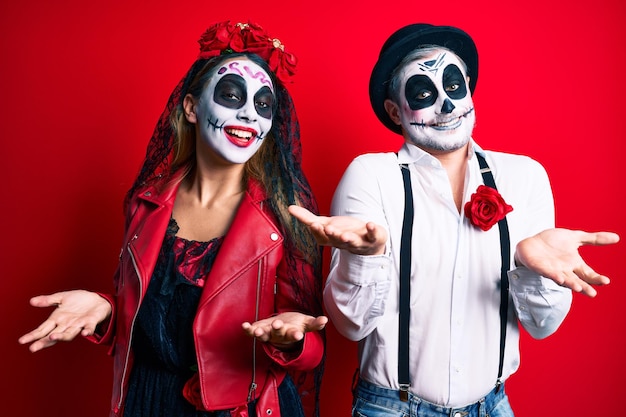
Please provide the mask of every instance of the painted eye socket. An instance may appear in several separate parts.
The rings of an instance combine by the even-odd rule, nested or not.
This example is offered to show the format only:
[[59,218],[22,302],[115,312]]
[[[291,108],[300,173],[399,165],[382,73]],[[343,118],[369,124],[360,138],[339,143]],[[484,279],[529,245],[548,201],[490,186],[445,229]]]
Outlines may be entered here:
[[453,64],[449,64],[444,70],[443,77],[443,82],[445,90],[448,95],[451,99],[460,99],[464,98],[467,94],[467,90],[466,85],[465,78],[462,72],[459,67]]
[[271,119],[273,115],[273,111],[275,99],[273,93],[269,87],[263,86],[255,95],[254,102],[257,113],[262,117],[267,119]]
[[412,110],[416,110],[426,108],[435,103],[438,95],[435,85],[429,77],[421,74],[410,76],[405,85],[405,98],[409,106]]
[[214,97],[215,102],[228,108],[237,109],[243,106],[247,98],[245,87],[245,81],[240,77],[232,74],[228,74],[218,81],[215,88]]

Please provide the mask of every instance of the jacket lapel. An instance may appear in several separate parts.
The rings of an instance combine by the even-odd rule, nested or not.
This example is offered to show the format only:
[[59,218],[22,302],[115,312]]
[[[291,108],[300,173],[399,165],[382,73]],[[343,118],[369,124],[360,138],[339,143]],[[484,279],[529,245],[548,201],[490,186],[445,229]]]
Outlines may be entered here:
[[175,183],[160,193],[155,187],[148,187],[140,192],[137,196],[137,206],[129,223],[126,240],[132,248],[134,261],[140,278],[143,283],[143,293],[147,287],[147,284],[155,267],[172,211],[174,199],[179,184]]
[[250,192],[246,192],[230,228],[226,235],[204,287],[199,306],[201,307],[212,300],[216,295],[250,268],[254,267],[261,258],[278,246],[282,244],[283,238],[278,229],[262,210],[259,203],[253,197]]

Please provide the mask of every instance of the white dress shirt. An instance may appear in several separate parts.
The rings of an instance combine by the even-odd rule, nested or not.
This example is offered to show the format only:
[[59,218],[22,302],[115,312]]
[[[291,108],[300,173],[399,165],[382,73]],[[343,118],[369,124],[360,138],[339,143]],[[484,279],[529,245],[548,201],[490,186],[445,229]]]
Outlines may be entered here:
[[[381,225],[388,230],[387,254],[378,256],[361,256],[333,248],[330,273],[324,291],[325,306],[334,325],[346,338],[359,342],[359,365],[362,379],[383,387],[398,389],[398,336],[399,254],[404,207],[404,188],[399,164],[407,163],[410,169],[415,212],[413,228],[410,309],[410,392],[430,402],[450,407],[457,407],[476,402],[495,387],[498,372],[500,331],[500,246],[498,225],[485,232],[474,226],[456,209],[446,171],[436,158],[414,146],[405,144],[399,152],[360,155],[349,165],[336,190],[330,214],[352,216]],[[542,166],[526,156],[484,151],[471,141],[463,198],[463,206],[483,181],[475,152],[483,154],[492,170],[498,191],[513,209],[507,216],[511,242],[510,297],[503,380],[519,367],[519,322],[534,338],[542,338],[554,333],[570,309],[572,292],[524,268],[513,266],[513,253],[518,241],[554,226],[554,204],[548,177]]]

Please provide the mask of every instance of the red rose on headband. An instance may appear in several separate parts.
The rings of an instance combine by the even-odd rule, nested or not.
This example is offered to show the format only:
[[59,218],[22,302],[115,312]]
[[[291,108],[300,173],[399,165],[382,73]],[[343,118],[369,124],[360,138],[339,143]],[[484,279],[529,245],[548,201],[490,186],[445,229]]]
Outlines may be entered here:
[[284,45],[277,39],[272,37],[259,25],[253,22],[243,23],[233,23],[227,21],[215,24],[206,30],[199,40],[200,48],[199,58],[206,59],[226,53],[252,53],[258,55],[267,63],[278,79],[287,84],[295,73],[297,60],[294,55],[286,51]]
[[271,68],[276,68],[276,77],[285,82],[290,82],[291,77],[295,74],[296,70],[297,58],[292,54],[284,51],[279,48],[275,48],[272,52],[267,61]]
[[190,403],[195,406],[196,410],[205,410],[202,399],[200,384],[198,373],[196,372],[185,384],[183,388],[183,395],[186,400]]
[[219,55],[224,50],[229,48],[234,33],[240,31],[236,25],[229,22],[222,22],[224,23],[217,24],[210,27],[204,32],[198,42],[200,45],[200,53],[203,58],[208,58]]
[[471,223],[484,231],[488,230],[494,225],[504,218],[507,214],[513,210],[512,206],[508,205],[498,191],[490,187],[481,184],[477,189],[475,193],[471,195],[470,201],[464,206],[464,213]]
[[234,49],[238,52],[248,51],[248,52],[257,54],[267,61],[267,56],[271,47],[270,36],[264,29],[255,23],[249,22],[240,32],[240,38],[241,44],[238,45],[239,50]]

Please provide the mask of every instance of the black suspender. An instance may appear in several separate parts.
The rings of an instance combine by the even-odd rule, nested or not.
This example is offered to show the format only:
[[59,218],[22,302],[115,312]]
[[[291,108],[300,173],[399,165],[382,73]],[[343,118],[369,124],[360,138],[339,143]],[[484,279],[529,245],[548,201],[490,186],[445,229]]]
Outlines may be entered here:
[[[398,375],[400,391],[400,399],[407,402],[410,385],[409,366],[410,285],[411,261],[411,248],[412,230],[414,214],[413,199],[410,176],[410,172],[406,164],[400,164],[404,183],[405,197],[405,207],[402,230],[400,257],[399,333],[398,364]],[[498,222],[500,238],[501,260],[501,281],[500,290],[501,294],[500,313],[500,350],[498,374],[496,385],[499,389],[502,383],[501,379],[503,370],[506,336],[508,304],[508,271],[510,264],[510,239],[506,217]],[[478,153],[476,153],[484,183],[493,189],[497,189],[492,173],[484,157]]]
[[[497,384],[498,389],[502,383],[501,379],[502,377],[504,359],[507,323],[508,301],[509,301],[508,292],[509,288],[508,275],[508,270],[510,266],[510,242],[508,224],[505,216],[503,219],[498,222],[500,240],[501,258],[501,277],[500,290],[501,294],[500,313],[500,353]],[[484,157],[477,153],[480,169],[485,185],[497,190],[494,178],[490,169]]]
[[402,230],[400,261],[399,269],[400,279],[399,306],[400,306],[399,317],[399,352],[398,370],[400,393],[400,397],[402,401],[408,401],[408,394],[410,385],[409,366],[408,367],[409,357],[410,291],[411,257],[411,242],[414,213],[413,200],[409,168],[406,164],[402,164],[401,171],[403,176],[405,193],[405,207]]

